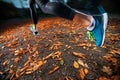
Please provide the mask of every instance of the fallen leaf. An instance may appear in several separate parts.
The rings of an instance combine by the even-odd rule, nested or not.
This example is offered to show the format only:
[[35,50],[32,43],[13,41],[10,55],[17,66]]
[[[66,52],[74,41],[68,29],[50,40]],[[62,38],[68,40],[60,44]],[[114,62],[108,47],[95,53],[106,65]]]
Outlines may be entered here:
[[2,75],[4,73],[0,71],[0,75]]
[[88,69],[85,68],[84,71],[85,74],[88,74],[89,73]]
[[37,51],[38,45],[37,44],[33,46],[32,49],[33,52]]
[[64,64],[64,60],[62,60],[64,59],[60,60],[60,64],[63,65]]
[[43,56],[43,60],[46,60],[50,58],[53,54],[54,53],[52,53],[48,55],[44,57]]
[[58,60],[62,60],[61,55],[61,51],[56,51],[58,52],[53,53],[51,57],[52,57],[52,59]]
[[50,70],[48,74],[52,74],[53,73],[59,69],[59,66],[55,65],[57,66],[53,66],[55,67],[51,70]]
[[69,77],[65,77],[65,80],[75,80],[73,78]]
[[74,61],[73,66],[74,68],[78,69],[80,67],[77,61]]
[[84,70],[83,68],[79,70],[79,75],[82,80],[84,80],[85,75]]
[[116,76],[112,76],[111,79],[114,80],[120,80],[120,75],[114,75]]
[[108,74],[109,75],[113,74],[112,73],[112,69],[108,66],[107,68],[107,66],[103,66],[102,71]]
[[80,65],[84,67],[89,68],[86,62],[85,64],[81,59],[77,59],[79,60],[77,61]]
[[12,47],[18,43],[18,38],[16,38],[16,39],[12,41],[12,42],[7,45],[7,47]]
[[20,50],[15,50],[15,54],[13,55],[17,56],[23,54],[24,52],[23,48],[18,49]]
[[116,50],[111,50],[110,53],[112,54],[116,54],[120,55],[120,49]]
[[117,59],[112,57],[112,55],[106,55],[104,56],[103,56],[106,60],[113,63],[114,65],[117,64]]
[[86,55],[82,53],[73,52],[73,55],[83,59],[86,59]]
[[48,61],[39,60],[35,60],[35,61],[28,63],[30,64],[28,68],[24,71],[27,71],[24,73],[29,74],[30,74],[37,70],[39,68]]
[[16,57],[14,60],[15,64],[16,63],[21,59],[18,57]]
[[84,78],[89,72],[90,71],[86,68],[81,68],[78,72],[77,76],[79,76],[77,77],[81,79],[79,80],[84,80]]
[[8,60],[4,61],[2,65],[4,66],[8,64],[9,64],[9,62],[11,61]]
[[0,59],[2,57],[2,53],[0,53]]
[[95,80],[112,80],[110,79],[105,77],[101,77],[97,79]]

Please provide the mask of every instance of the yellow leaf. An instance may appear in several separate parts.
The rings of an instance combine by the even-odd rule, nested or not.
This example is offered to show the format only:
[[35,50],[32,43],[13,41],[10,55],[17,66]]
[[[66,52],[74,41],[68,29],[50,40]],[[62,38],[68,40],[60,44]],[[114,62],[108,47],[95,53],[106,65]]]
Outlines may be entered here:
[[73,61],[75,62],[73,64],[74,68],[78,69],[79,67],[79,63],[78,65],[77,61]]

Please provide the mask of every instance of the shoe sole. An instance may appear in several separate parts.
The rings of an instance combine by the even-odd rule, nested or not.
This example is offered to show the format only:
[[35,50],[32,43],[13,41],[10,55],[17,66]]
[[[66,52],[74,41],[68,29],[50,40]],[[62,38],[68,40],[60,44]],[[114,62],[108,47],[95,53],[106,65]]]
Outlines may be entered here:
[[103,23],[103,37],[102,42],[100,46],[103,46],[105,39],[106,34],[106,30],[108,22],[108,15],[109,14],[106,13],[102,14],[103,18],[102,17]]

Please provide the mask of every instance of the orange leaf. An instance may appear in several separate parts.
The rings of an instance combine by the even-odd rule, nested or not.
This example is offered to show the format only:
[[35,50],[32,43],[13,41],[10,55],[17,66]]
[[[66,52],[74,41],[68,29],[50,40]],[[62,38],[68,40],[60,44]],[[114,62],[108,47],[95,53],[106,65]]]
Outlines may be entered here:
[[82,80],[84,80],[85,75],[84,70],[83,68],[79,70],[79,75]]
[[89,73],[88,69],[84,69],[84,73],[87,74]]
[[48,74],[52,74],[53,73],[59,69],[59,66],[55,66],[51,71],[50,70]]
[[7,60],[3,63],[3,66],[8,65],[6,64],[10,64],[8,63],[11,61]]
[[95,80],[111,80],[105,77],[101,77]]
[[74,52],[73,51],[73,55],[78,57],[81,58],[86,59],[86,58],[85,54]]
[[89,72],[87,68],[83,69],[84,68],[80,69],[78,73],[78,77],[82,79],[83,80],[84,80],[85,74],[86,76]]
[[21,59],[18,57],[16,57],[14,60],[15,64],[16,63]]
[[117,59],[116,58],[112,58],[112,56],[111,55],[107,55],[103,57],[108,61],[113,62],[114,65],[117,64]]
[[78,69],[79,67],[79,65],[77,61],[73,61],[75,62],[73,64],[74,68]]

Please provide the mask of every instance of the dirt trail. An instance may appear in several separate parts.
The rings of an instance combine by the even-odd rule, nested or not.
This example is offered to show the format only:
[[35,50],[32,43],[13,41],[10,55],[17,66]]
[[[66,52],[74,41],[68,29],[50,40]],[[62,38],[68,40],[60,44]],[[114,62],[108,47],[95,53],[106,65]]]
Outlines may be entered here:
[[8,79],[15,80],[120,80],[120,19],[112,18],[109,19],[109,22],[106,37],[104,46],[100,47],[96,47],[94,43],[88,40],[86,36],[86,27],[61,18],[52,17],[50,18],[45,18],[40,20],[37,26],[38,32],[39,30],[39,35],[35,37],[29,29],[29,28],[31,21],[29,20],[23,20],[15,22],[8,24],[8,23],[3,25],[6,26],[14,26],[14,28],[7,27],[2,30],[3,31],[0,36],[0,80],[10,80]]

